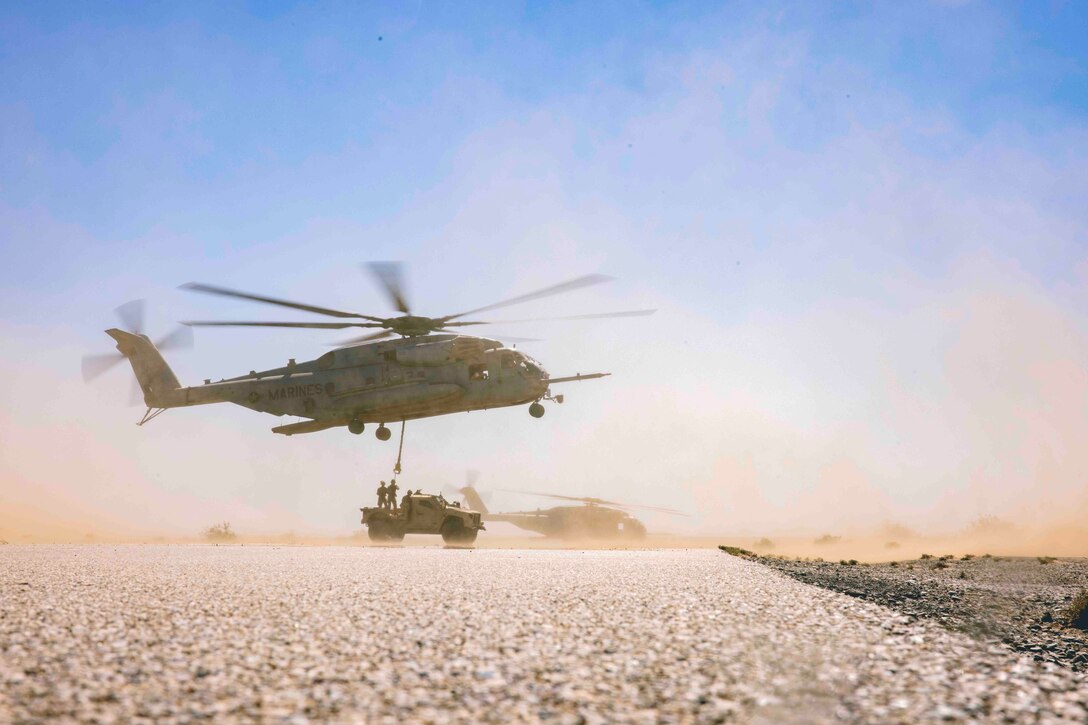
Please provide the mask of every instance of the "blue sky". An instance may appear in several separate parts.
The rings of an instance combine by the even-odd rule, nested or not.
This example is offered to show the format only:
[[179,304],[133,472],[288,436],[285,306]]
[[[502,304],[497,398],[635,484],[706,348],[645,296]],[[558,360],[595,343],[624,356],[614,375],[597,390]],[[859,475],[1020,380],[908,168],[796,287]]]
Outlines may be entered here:
[[[480,418],[469,428],[443,420],[422,425],[430,474],[472,466],[511,476],[531,465],[544,485],[584,469],[594,450],[623,448],[607,431],[639,409],[662,462],[688,441],[686,505],[715,505],[740,469],[752,472],[753,507],[770,506],[769,523],[799,490],[815,490],[848,460],[876,508],[912,504],[908,517],[957,495],[952,518],[1009,509],[1027,480],[1037,480],[1039,449],[1065,451],[1086,427],[1074,412],[1056,420],[1052,398],[1076,399],[1083,383],[1075,374],[1059,392],[1037,377],[1039,366],[1083,363],[1088,95],[1087,6],[1082,3],[403,3],[357,4],[9,4],[0,9],[0,317],[10,365],[32,390],[68,384],[80,352],[103,350],[112,308],[134,297],[149,297],[158,329],[192,317],[262,317],[261,308],[186,296],[175,287],[192,279],[380,314],[387,310],[358,265],[370,259],[405,259],[416,308],[437,315],[594,270],[615,274],[620,282],[524,312],[576,312],[657,305],[663,311],[647,325],[598,324],[507,331],[548,339],[530,350],[556,374],[594,368],[617,373],[607,386],[578,390],[583,402],[560,423],[530,430]],[[209,331],[174,366],[185,381],[320,355],[328,336]],[[266,430],[274,421],[237,410],[179,412],[195,441],[290,456]],[[261,489],[256,474],[237,471],[254,525],[273,504],[317,529],[347,525],[283,480]],[[656,482],[671,470],[639,462],[601,482],[602,492],[660,502]],[[358,439],[314,441],[327,475],[371,475]],[[132,411],[107,409],[128,383],[119,379],[97,390],[67,391],[104,431]],[[971,391],[972,359],[984,366],[1028,341],[1039,356],[993,365],[992,387]],[[999,414],[1038,420],[1033,430],[992,430],[976,412],[1011,391]],[[217,494],[182,483],[199,472],[176,466],[178,480],[146,484],[207,501]],[[10,390],[4,403],[19,434],[33,437],[16,413],[36,402]],[[980,503],[970,495],[974,479],[1001,481],[1003,496]],[[166,440],[142,454],[150,470],[178,455]],[[138,445],[128,429],[99,436],[102,449]],[[35,419],[35,436],[62,425],[64,405]],[[1038,443],[1004,460],[1010,438]],[[32,459],[9,449],[9,466],[31,469]],[[771,428],[759,435],[735,421],[755,418]],[[907,390],[912,411],[889,418]]]
[[[655,104],[672,80],[654,75],[654,63],[689,51],[744,43],[756,33],[775,34],[782,43],[749,48],[750,60],[772,71],[800,52],[806,67],[786,80],[789,94],[771,116],[775,148],[813,149],[845,134],[853,122],[887,122],[896,109],[871,103],[873,93],[899,95],[919,110],[950,118],[962,133],[936,139],[907,129],[899,140],[913,154],[949,155],[987,134],[1009,128],[1043,137],[1081,121],[1088,102],[1083,36],[1088,10],[1081,4],[894,3],[678,4],[594,3],[558,5],[404,3],[228,6],[85,7],[43,4],[8,8],[2,20],[4,159],[2,182],[6,204],[40,208],[101,238],[134,238],[163,227],[200,236],[209,247],[256,244],[317,215],[338,215],[369,223],[406,207],[450,173],[451,155],[474,130],[576,99],[580,123],[571,152],[575,160],[593,160],[603,138],[621,143],[622,119]],[[328,179],[304,176],[308,163],[316,176],[345,154],[353,158]],[[622,177],[628,159],[612,158],[614,176]]]

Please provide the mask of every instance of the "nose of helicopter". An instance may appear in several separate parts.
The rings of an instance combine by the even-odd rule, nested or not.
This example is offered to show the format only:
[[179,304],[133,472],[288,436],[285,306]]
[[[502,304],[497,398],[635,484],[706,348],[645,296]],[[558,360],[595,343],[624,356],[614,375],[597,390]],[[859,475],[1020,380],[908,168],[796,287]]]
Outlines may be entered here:
[[546,369],[539,365],[538,370],[539,370],[535,384],[538,390],[538,395],[543,396],[547,390],[549,385],[549,375]]

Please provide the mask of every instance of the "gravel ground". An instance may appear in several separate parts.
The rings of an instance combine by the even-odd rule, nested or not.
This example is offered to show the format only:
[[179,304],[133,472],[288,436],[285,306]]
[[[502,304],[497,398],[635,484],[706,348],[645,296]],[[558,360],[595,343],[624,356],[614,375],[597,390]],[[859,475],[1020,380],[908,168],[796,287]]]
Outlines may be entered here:
[[193,546],[5,546],[0,549],[0,721],[81,720],[85,721],[316,720],[386,722],[472,720],[493,721],[823,721],[910,722],[925,719],[1085,720],[1088,716],[1088,682],[1067,669],[1018,657],[1000,645],[988,644],[867,602],[797,582],[766,567],[712,550],[619,551],[451,550],[437,548]]
[[1088,632],[1067,626],[1063,615],[1076,595],[1088,587],[1088,559],[991,558],[987,557],[967,560],[948,558],[865,565],[795,561],[763,557],[758,560],[798,580],[885,605],[910,616],[931,619],[952,630],[964,632],[979,640],[998,640],[1033,659],[1058,664],[1080,672],[1088,672]]

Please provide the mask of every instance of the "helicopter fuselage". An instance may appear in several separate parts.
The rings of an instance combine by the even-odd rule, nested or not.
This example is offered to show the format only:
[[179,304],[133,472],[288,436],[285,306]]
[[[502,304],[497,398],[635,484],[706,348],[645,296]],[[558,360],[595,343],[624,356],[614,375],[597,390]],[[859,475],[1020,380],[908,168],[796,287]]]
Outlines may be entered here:
[[526,530],[557,538],[624,538],[637,539],[645,536],[646,530],[642,523],[626,512],[603,506],[587,505],[583,506],[561,506],[531,511],[485,514],[484,520],[507,522]]
[[[297,416],[308,420],[272,429],[287,435],[349,425],[353,432],[361,432],[364,424],[396,422],[453,413],[521,405],[548,397],[549,375],[540,364],[520,351],[504,347],[500,341],[474,336],[443,334],[395,339],[339,348],[307,362],[289,361],[286,366],[189,387],[145,386],[145,400],[151,408],[169,408],[227,402],[277,416]],[[111,329],[120,350],[136,362],[146,339]]]

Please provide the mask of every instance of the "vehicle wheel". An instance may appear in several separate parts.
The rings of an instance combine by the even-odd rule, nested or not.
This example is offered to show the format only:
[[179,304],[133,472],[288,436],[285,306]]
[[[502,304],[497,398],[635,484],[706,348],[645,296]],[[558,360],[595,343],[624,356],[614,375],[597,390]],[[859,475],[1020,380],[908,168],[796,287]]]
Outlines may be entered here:
[[389,533],[384,522],[375,522],[368,525],[368,536],[371,541],[385,541],[389,539]]
[[464,530],[464,532],[460,543],[468,545],[474,544],[477,538],[478,530],[474,529],[470,530]]
[[405,530],[395,525],[391,525],[386,532],[389,540],[397,542],[403,541],[405,534]]
[[364,431],[364,422],[354,419],[349,422],[348,427],[349,432],[356,435],[362,434]]
[[545,414],[545,409],[543,405],[539,403],[533,403],[529,408],[529,412],[532,417],[536,418],[540,418]]
[[389,440],[391,436],[391,430],[383,425],[382,425],[377,429],[375,434],[378,440],[385,441]]
[[440,532],[444,542],[448,543],[459,543],[463,538],[465,534],[463,524],[459,519],[453,518],[448,518],[442,525]]

